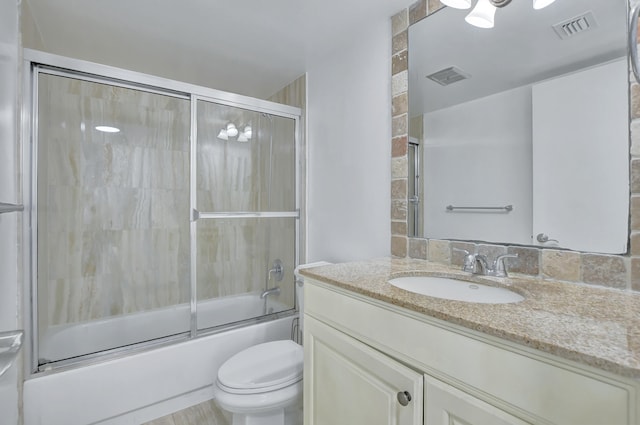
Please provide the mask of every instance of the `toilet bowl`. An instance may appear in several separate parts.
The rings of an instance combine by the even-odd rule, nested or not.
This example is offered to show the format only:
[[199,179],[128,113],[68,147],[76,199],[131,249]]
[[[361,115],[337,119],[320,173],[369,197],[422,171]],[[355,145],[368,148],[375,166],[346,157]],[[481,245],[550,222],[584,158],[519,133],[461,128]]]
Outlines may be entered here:
[[[302,425],[303,363],[303,347],[292,340],[278,340],[252,346],[234,355],[219,368],[213,388],[214,397],[219,407],[232,414],[232,425]],[[302,316],[302,288],[299,286],[297,293],[300,316]],[[327,264],[323,262],[306,265],[308,267]],[[302,278],[297,276],[298,285],[302,285]],[[302,319],[299,326],[302,328]]]
[[281,340],[256,345],[248,348],[231,357],[219,369],[214,387],[214,396],[219,406],[233,415],[233,425],[301,425],[302,393],[303,351],[301,346],[290,340]]

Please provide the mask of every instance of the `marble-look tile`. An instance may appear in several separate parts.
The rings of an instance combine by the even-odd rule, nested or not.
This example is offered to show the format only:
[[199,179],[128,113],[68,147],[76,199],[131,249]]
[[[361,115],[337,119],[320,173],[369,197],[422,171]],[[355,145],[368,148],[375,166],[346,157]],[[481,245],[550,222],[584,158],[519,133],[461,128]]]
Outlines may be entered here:
[[476,248],[477,254],[485,256],[490,264],[499,256],[507,253],[507,247],[500,245],[478,244]]
[[199,404],[179,412],[173,414],[174,425],[199,425],[203,424],[214,425],[226,425],[230,423],[229,418],[225,416],[222,410],[217,406],[213,400]]
[[391,236],[391,255],[398,257],[403,258],[407,256],[407,248],[408,238],[405,236]]
[[394,97],[399,95],[408,91],[408,71],[403,71],[392,76],[392,96]]
[[634,256],[640,256],[640,232],[632,232],[630,238],[630,254]]
[[391,199],[406,199],[408,192],[408,183],[407,179],[395,179],[391,181]]
[[391,224],[391,233],[392,235],[405,236],[407,235],[407,222],[405,221],[392,221]]
[[392,75],[394,75],[404,71],[408,70],[408,51],[404,50],[397,54],[392,57]]
[[175,423],[173,419],[173,415],[168,415],[163,417],[147,422],[141,425],[175,425]]
[[468,252],[470,254],[476,254],[476,246],[474,243],[466,242],[453,241],[450,243],[451,251],[451,264],[456,266],[463,267],[465,258],[468,255],[464,251]]
[[631,230],[640,230],[640,196],[631,196],[630,205],[630,213],[631,217],[630,220],[630,224]]
[[424,18],[427,14],[427,0],[419,0],[412,4],[409,8],[409,24],[412,25]]
[[406,221],[408,215],[408,211],[407,206],[408,204],[406,199],[396,199],[391,201],[391,219],[393,220]]
[[569,251],[565,251],[548,249],[544,249],[541,254],[542,262],[542,276],[556,280],[576,282],[581,279],[581,257],[580,253]]
[[406,135],[399,137],[394,137],[392,140],[392,158],[402,157],[406,157],[408,150],[408,138]]
[[394,117],[408,113],[408,94],[406,92],[396,96],[392,100],[392,116]]
[[409,238],[409,257],[413,258],[426,260],[428,257],[428,240],[420,238]]
[[427,14],[431,14],[439,10],[444,7],[446,7],[442,4],[440,0],[428,0],[427,9]]
[[640,159],[632,159],[631,164],[631,180],[630,185],[631,193],[636,194],[640,194]]
[[408,115],[405,114],[400,116],[394,117],[392,120],[392,133],[393,137],[403,136],[408,134]]
[[504,260],[505,262],[505,267],[508,272],[520,273],[530,275],[537,276],[540,271],[540,250],[536,248],[526,247],[510,246],[507,251],[508,254],[514,254],[518,255],[518,259],[509,258]]
[[430,239],[428,242],[428,260],[433,262],[445,264],[449,264],[451,259],[450,242],[446,240],[440,240]]
[[408,178],[408,163],[407,156],[403,156],[401,157],[395,157],[391,159],[391,178],[393,179],[404,178]]
[[216,404],[214,400],[210,400],[174,413],[143,424],[144,425],[231,425],[231,415],[221,410]]
[[631,136],[631,153],[632,157],[640,157],[640,119],[636,119],[631,122],[630,130]]
[[403,31],[407,30],[409,23],[408,9],[404,9],[395,15],[391,18],[392,28],[392,35],[395,35]]
[[640,291],[640,257],[631,257],[631,289],[635,291]]
[[626,263],[624,257],[610,255],[590,254],[586,253],[582,255],[582,282],[622,289],[626,289],[629,278]]
[[393,36],[392,41],[392,54],[396,54],[404,50],[408,50],[408,32],[409,31],[405,30]]
[[630,111],[632,119],[640,118],[640,84],[633,82],[630,88]]

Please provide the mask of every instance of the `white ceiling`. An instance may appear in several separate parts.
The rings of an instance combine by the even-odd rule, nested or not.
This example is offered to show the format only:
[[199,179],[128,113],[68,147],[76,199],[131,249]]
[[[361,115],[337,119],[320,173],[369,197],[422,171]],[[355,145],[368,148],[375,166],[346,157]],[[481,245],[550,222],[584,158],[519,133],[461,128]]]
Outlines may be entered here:
[[89,0],[25,0],[29,7],[46,51],[58,54],[111,65],[260,98],[268,97],[305,72],[310,59],[322,57],[357,35],[362,25],[386,24],[391,16],[415,0]]
[[[410,111],[413,116],[529,84],[624,56],[626,52],[627,0],[558,0],[542,10],[533,10],[531,0],[517,0],[496,11],[494,29],[480,29],[467,24],[464,18],[470,11],[446,8],[411,27],[409,34],[410,55],[409,70]],[[597,24],[595,28],[562,41],[551,26],[575,17],[588,11],[592,12]],[[444,87],[427,79],[427,75],[453,65],[472,76],[468,79]]]

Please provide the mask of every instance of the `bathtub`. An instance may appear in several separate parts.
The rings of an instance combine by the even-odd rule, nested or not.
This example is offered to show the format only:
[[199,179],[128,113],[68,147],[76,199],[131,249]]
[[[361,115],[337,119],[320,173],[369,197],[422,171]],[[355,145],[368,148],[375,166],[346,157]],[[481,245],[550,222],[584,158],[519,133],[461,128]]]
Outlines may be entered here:
[[[24,425],[136,425],[213,398],[211,387],[218,369],[223,362],[238,351],[257,343],[290,338],[293,315],[283,318],[238,328],[115,359],[62,371],[53,371],[34,375],[23,384]],[[219,325],[224,310],[237,316],[227,316],[245,320],[248,307],[259,308],[257,316],[262,314],[263,302],[258,296],[244,295],[205,302],[197,304],[202,319],[213,326]],[[104,336],[114,336],[107,323],[112,320],[89,322],[87,327],[70,326],[52,330],[51,337],[55,336],[58,344],[52,344],[48,355],[55,354],[55,350],[64,350],[63,343],[77,343],[80,336],[88,338],[87,346],[97,347]],[[187,306],[177,306],[172,308],[118,317],[118,328],[126,327],[128,337],[134,338],[144,326],[171,327]]]
[[[81,323],[52,326],[42,332],[39,349],[39,357],[47,362],[99,352],[140,342],[188,332],[190,328],[190,303],[184,303],[178,305]],[[197,323],[200,330],[253,318],[263,315],[264,303],[257,293],[250,293],[202,301],[197,303]],[[270,299],[268,302],[270,311],[281,311],[289,308],[276,300]]]

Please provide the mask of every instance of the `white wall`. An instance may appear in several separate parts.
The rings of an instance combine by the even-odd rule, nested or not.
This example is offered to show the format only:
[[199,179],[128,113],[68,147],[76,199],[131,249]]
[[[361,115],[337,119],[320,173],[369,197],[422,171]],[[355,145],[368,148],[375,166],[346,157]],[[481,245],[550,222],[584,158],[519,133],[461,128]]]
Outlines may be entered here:
[[[18,81],[18,12],[16,0],[1,0],[0,5],[0,160],[0,202],[13,203],[18,202],[17,179],[17,155],[18,145],[16,126],[16,88]],[[18,213],[0,214],[0,332],[16,330],[19,326],[18,315],[18,242],[17,244]],[[7,373],[0,378],[0,422],[7,425],[18,424],[19,368],[14,365]]]
[[311,59],[308,68],[308,261],[325,260],[337,262],[384,256],[388,256],[390,251],[390,218],[391,96],[390,79],[391,35],[390,18],[376,22],[371,22],[365,27],[358,27],[357,32],[346,38],[344,44],[326,56]]
[[[426,237],[438,239],[467,239],[495,242],[531,243],[531,210],[532,206],[531,181],[531,152],[532,148],[531,123],[531,88],[526,86],[429,113],[424,116],[425,139],[423,147],[424,185],[424,227]],[[486,206],[491,207],[513,205],[513,212],[464,211],[458,212],[447,212],[446,205],[463,206]]]

